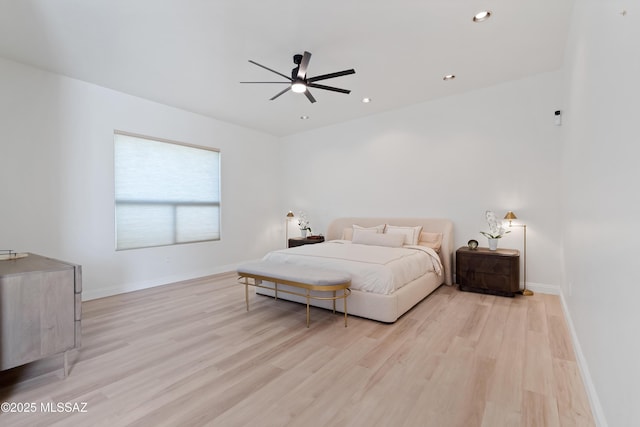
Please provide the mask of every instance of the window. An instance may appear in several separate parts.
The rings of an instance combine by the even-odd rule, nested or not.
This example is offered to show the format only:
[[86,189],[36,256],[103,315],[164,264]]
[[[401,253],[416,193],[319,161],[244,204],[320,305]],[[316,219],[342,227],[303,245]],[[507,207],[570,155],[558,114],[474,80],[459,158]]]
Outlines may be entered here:
[[115,131],[114,138],[116,250],[150,247],[220,239],[220,154],[218,150],[193,146]]

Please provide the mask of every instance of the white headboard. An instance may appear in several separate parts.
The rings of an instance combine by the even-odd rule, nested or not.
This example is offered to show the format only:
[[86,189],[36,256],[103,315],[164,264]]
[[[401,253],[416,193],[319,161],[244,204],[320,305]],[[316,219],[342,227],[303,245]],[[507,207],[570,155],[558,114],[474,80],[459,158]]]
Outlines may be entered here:
[[449,219],[419,218],[355,218],[338,218],[334,220],[329,224],[326,237],[327,240],[334,240],[341,239],[344,229],[350,227],[355,224],[365,227],[370,227],[382,224],[387,224],[399,226],[423,226],[423,231],[443,234],[443,238],[440,257],[445,270],[444,279],[444,284],[453,285],[453,255],[454,253],[453,224]]

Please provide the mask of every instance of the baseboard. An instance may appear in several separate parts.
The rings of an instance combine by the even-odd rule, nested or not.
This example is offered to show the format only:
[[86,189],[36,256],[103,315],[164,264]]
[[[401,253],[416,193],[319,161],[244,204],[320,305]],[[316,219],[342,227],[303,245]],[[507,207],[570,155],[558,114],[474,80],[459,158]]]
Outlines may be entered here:
[[608,427],[600,401],[589,371],[588,366],[580,345],[565,298],[563,293],[559,292],[562,307],[567,324],[571,337],[577,361],[590,404],[594,421],[598,427]]
[[535,293],[549,294],[554,295],[561,295],[561,290],[559,286],[555,285],[527,282],[527,288]]
[[94,290],[83,287],[82,296],[82,301],[87,301],[145,289],[188,280],[196,279],[212,275],[227,273],[236,270],[238,264],[232,264],[216,267],[206,271],[193,272],[189,274],[176,275],[168,276],[157,279],[142,282],[122,284],[114,287],[98,289]]

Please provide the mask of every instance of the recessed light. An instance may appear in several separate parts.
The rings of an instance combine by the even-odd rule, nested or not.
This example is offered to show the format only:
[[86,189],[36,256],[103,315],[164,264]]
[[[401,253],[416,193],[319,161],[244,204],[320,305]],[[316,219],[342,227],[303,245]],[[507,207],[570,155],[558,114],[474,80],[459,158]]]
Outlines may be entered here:
[[304,120],[308,120],[310,117],[306,115],[303,115],[299,117],[301,118],[299,119]]
[[371,98],[365,97],[363,98],[362,98],[361,102],[364,103],[370,103],[372,101]]
[[442,79],[446,81],[455,79],[456,76],[455,75],[449,74],[450,75],[445,75]]
[[488,19],[489,19],[492,14],[492,12],[490,11],[480,11],[482,12],[478,12],[473,18],[473,22],[482,22]]

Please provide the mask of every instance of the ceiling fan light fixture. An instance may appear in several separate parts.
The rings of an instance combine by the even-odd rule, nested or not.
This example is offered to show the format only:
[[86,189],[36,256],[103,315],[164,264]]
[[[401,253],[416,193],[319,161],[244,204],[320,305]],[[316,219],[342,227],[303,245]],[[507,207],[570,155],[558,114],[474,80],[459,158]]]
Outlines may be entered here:
[[473,22],[481,22],[485,21],[491,17],[492,13],[491,11],[484,10],[486,11],[481,11],[474,15],[473,20]]
[[270,98],[271,102],[289,91],[296,93],[303,93],[312,104],[317,101],[306,87],[348,94],[352,91],[340,88],[317,83],[319,81],[325,80],[348,75],[355,74],[355,70],[351,69],[320,75],[309,77],[307,74],[307,69],[311,56],[311,52],[305,51],[303,55],[294,55],[294,63],[298,66],[291,70],[291,77],[251,60],[249,62],[268,71],[283,77],[286,81],[265,81],[261,82],[255,81],[244,81],[239,83],[278,83],[287,84],[286,88]]
[[307,88],[304,82],[299,81],[295,81],[297,82],[292,83],[291,88],[292,91],[296,93],[304,93],[307,89]]

